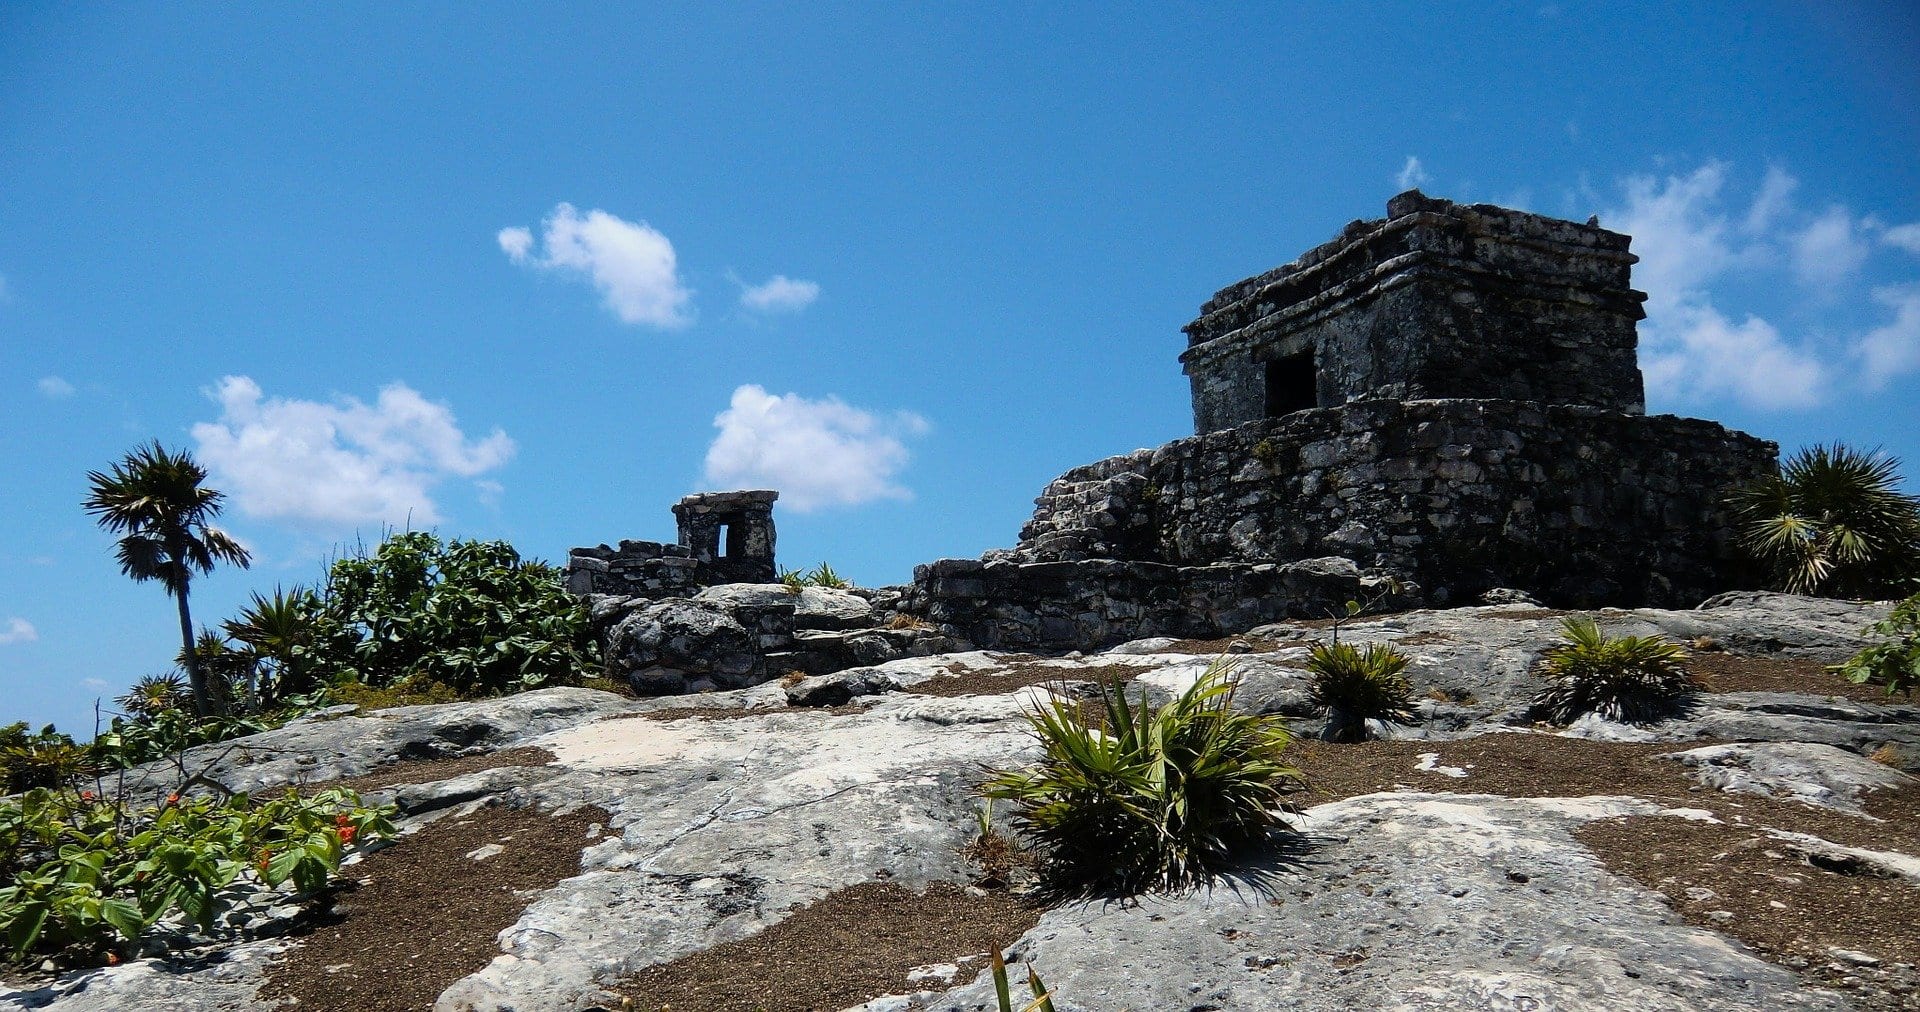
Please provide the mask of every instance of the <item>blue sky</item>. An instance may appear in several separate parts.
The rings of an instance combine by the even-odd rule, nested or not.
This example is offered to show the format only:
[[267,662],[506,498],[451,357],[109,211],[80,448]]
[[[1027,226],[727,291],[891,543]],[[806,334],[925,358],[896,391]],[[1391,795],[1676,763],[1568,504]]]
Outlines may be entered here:
[[396,523],[510,541],[540,558],[619,537],[672,539],[671,501],[705,486],[775,483],[784,563],[829,562],[865,584],[905,581],[914,563],[1011,544],[1044,482],[1068,467],[1189,433],[1180,328],[1216,288],[1288,260],[1409,185],[1459,200],[1503,202],[1634,232],[1652,317],[1641,327],[1652,409],[1714,418],[1784,444],[1843,439],[1920,460],[1920,14],[1905,4],[1550,4],[1468,14],[1450,5],[847,6],[532,12],[517,5],[295,8],[0,5],[0,687],[4,717],[90,727],[92,698],[166,666],[178,636],[164,593],[118,576],[107,537],[79,510],[86,474],[148,438],[195,450],[232,498],[224,523],[256,551],[255,567],[204,580],[193,599],[202,622],[230,615],[250,590],[313,580],[337,545]]

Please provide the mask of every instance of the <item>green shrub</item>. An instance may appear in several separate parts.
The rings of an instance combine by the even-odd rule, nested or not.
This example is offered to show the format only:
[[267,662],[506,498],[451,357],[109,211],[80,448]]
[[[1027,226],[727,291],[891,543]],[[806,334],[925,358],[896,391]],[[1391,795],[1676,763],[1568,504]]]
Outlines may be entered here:
[[420,679],[408,679],[389,687],[375,687],[356,682],[343,684],[330,691],[328,698],[335,703],[356,705],[363,712],[405,706],[458,702],[462,698],[457,691],[441,683]]
[[150,718],[115,718],[108,729],[100,734],[90,746],[91,753],[104,768],[123,769],[164,758],[194,747],[259,733],[278,727],[293,715],[288,713],[219,716],[196,719],[190,709],[180,708],[161,712]]
[[1564,642],[1545,651],[1541,673],[1550,683],[1533,701],[1534,711],[1555,724],[1567,724],[1591,711],[1609,720],[1639,723],[1671,714],[1697,687],[1684,665],[1685,651],[1679,646],[1654,637],[1606,637],[1592,618],[1568,618],[1563,622]]
[[1773,586],[1792,593],[1842,597],[1885,597],[1910,592],[1910,583],[1920,576],[1920,501],[1897,490],[1899,461],[1878,451],[1861,451],[1837,444],[1805,448],[1782,465],[1779,474],[1734,492],[1728,499],[1738,546],[1770,569]]
[[36,733],[30,733],[24,721],[0,727],[0,773],[4,773],[5,793],[13,794],[38,788],[70,788],[93,774],[98,768],[94,755],[86,746],[76,744],[71,737],[56,730],[53,725],[46,725]]
[[1897,604],[1888,618],[1870,627],[1869,631],[1886,637],[1888,641],[1865,648],[1843,664],[1832,669],[1855,683],[1884,685],[1889,696],[1899,691],[1911,700],[1915,688],[1920,686],[1920,593]]
[[335,681],[356,680],[375,687],[393,686],[409,679],[441,683],[468,699],[573,682],[596,665],[597,648],[590,634],[586,604],[563,589],[559,572],[547,564],[524,560],[504,541],[441,541],[430,533],[414,532],[392,536],[367,557],[339,559],[331,568],[323,596],[325,617],[346,631],[338,640],[351,646],[322,643],[323,660],[340,666],[329,676]]
[[1282,718],[1234,713],[1230,706],[1235,685],[1224,657],[1175,700],[1161,707],[1131,704],[1120,689],[1100,687],[1100,711],[1090,723],[1078,707],[1055,698],[1028,716],[1044,753],[1037,766],[997,774],[980,789],[986,797],[1013,802],[1016,825],[1046,850],[1045,872],[1059,887],[1137,891],[1153,888],[1175,888],[1205,880],[1240,847],[1260,842],[1283,823],[1284,793],[1300,776],[1280,758],[1290,739]]
[[325,887],[347,851],[393,833],[390,808],[366,808],[351,791],[333,790],[305,798],[295,791],[261,802],[240,794],[225,800],[171,795],[163,804],[135,812],[85,793],[41,789],[0,801],[0,870],[9,884],[0,890],[0,927],[13,960],[27,960],[55,953],[69,963],[96,963],[118,948],[135,952],[137,943],[159,920],[177,912],[207,931],[231,903],[232,885],[245,878],[273,888],[290,881],[299,892],[312,893]]
[[1410,659],[1389,646],[1369,643],[1363,650],[1346,643],[1314,644],[1308,660],[1310,698],[1327,712],[1327,725],[1322,737],[1333,742],[1354,742],[1366,740],[1370,735],[1367,720],[1404,722],[1412,719],[1412,688],[1403,673]]
[[171,710],[183,709],[191,706],[191,693],[186,679],[180,674],[170,673],[143,676],[135,681],[128,691],[114,700],[129,717],[136,719],[151,718]]

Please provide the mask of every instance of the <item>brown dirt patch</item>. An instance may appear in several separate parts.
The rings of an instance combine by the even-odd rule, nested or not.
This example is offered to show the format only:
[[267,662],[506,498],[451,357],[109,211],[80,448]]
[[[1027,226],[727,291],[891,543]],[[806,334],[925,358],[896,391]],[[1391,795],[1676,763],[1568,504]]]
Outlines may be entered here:
[[980,671],[946,677],[938,677],[903,690],[914,694],[948,698],[973,695],[994,695],[1010,693],[1026,687],[1040,685],[1056,685],[1066,682],[1090,682],[1112,686],[1119,686],[1134,679],[1142,672],[1143,668],[1125,664],[1111,664],[1080,668],[1067,668],[1030,663],[1021,663],[998,671]]
[[1397,638],[1393,641],[1396,646],[1415,646],[1454,642],[1454,637],[1444,633],[1430,632],[1420,632]]
[[[1304,639],[1279,640],[1249,636],[1212,639],[1181,639],[1152,652],[1156,654],[1175,653],[1179,654],[1212,655],[1232,653],[1268,653],[1289,647],[1303,645]],[[1250,649],[1235,651],[1236,644],[1243,644]]]
[[[1919,964],[1920,891],[1910,883],[1824,867],[1760,830],[1767,827],[1812,835],[1839,844],[1920,856],[1920,782],[1868,794],[1862,805],[1877,821],[1787,800],[1707,789],[1692,784],[1683,765],[1660,755],[1713,743],[1601,743],[1544,734],[1497,733],[1449,742],[1296,743],[1290,753],[1309,784],[1295,803],[1309,805],[1395,788],[1526,797],[1636,794],[1667,806],[1709,811],[1721,824],[1670,817],[1634,817],[1590,823],[1575,833],[1612,870],[1668,896],[1687,921],[1736,936],[1777,962],[1808,972],[1821,985],[1851,989],[1864,1008],[1920,1009],[1920,977],[1906,971],[1881,971],[1835,963],[1828,946],[1865,952],[1887,963]],[[1469,776],[1458,778],[1416,769],[1423,753],[1438,753],[1437,765],[1465,768]]]
[[1820,695],[1876,704],[1902,703],[1898,697],[1889,698],[1883,686],[1855,684],[1829,670],[1826,664],[1812,659],[1749,655],[1712,651],[1691,653],[1685,665],[1707,692],[1776,692]]
[[1895,996],[1874,985],[1913,983],[1910,973],[1886,978],[1834,960],[1829,947],[1867,953],[1885,963],[1920,964],[1920,889],[1903,880],[1875,876],[1813,860],[1783,842],[1745,827],[1713,824],[1672,817],[1633,817],[1588,823],[1574,835],[1601,857],[1609,869],[1665,896],[1686,922],[1733,935],[1772,960],[1805,970],[1821,984],[1849,991],[1866,990],[1862,1008],[1920,1009],[1920,995]]
[[682,707],[666,708],[638,713],[614,715],[603,719],[611,720],[628,719],[644,719],[663,722],[691,719],[711,721],[762,717],[772,714],[805,714],[840,716],[865,712],[868,707],[852,704],[838,706],[800,707],[788,706],[750,709],[734,707]]
[[1585,614],[1580,612],[1545,608],[1519,608],[1509,610],[1489,611],[1480,616],[1485,618],[1532,621],[1573,617]]
[[556,757],[545,749],[523,746],[494,752],[438,759],[404,760],[381,767],[362,775],[306,785],[308,791],[340,787],[363,793],[405,784],[419,784],[430,783],[484,770],[508,767],[543,766],[556,762]]
[[[840,889],[753,936],[649,968],[613,988],[633,1000],[635,1012],[659,1012],[666,1009],[711,1012],[805,1012],[846,1008],[881,996],[937,986],[937,982],[912,983],[906,973],[915,967],[956,961],[1007,946],[1037,923],[1040,911],[995,890],[977,896],[952,883],[935,883],[922,895],[891,883],[873,882]],[[967,962],[954,982],[964,982],[979,970],[985,958]]]
[[[488,807],[463,818],[443,818],[346,870],[354,876],[335,896],[332,909],[271,967],[260,995],[268,999],[295,999],[303,1012],[414,1012],[432,1007],[440,992],[464,976],[482,969],[499,951],[496,935],[517,920],[529,903],[528,892],[547,888],[578,873],[590,826],[607,823],[607,813],[590,807],[559,816],[537,810]],[[478,862],[465,855],[491,843],[504,847],[503,851]]]

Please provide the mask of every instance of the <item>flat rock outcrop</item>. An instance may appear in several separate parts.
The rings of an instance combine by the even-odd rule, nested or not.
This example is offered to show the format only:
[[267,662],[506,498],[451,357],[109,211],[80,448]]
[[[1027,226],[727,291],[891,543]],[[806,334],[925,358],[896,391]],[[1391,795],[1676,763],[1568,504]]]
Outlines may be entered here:
[[[1182,895],[1052,904],[1009,952],[1039,967],[1062,1010],[1448,1008],[1797,1010],[1900,1009],[1900,973],[1835,992],[1834,978],[1772,960],[1611,864],[1588,840],[1589,828],[1635,819],[1704,826],[1744,803],[1760,845],[1865,862],[1898,885],[1920,856],[1877,838],[1868,812],[1886,792],[1920,791],[1912,776],[1862,754],[1920,766],[1920,709],[1901,701],[1844,698],[1823,681],[1799,691],[1704,692],[1689,715],[1635,728],[1594,722],[1564,734],[1532,726],[1524,709],[1538,682],[1528,671],[1556,637],[1561,615],[1515,605],[1366,617],[1341,628],[1342,640],[1394,643],[1416,659],[1409,673],[1425,698],[1417,722],[1387,730],[1407,748],[1379,753],[1379,776],[1402,787],[1320,801],[1304,796],[1298,830],[1211,888]],[[595,814],[589,837],[503,843],[578,848],[578,873],[526,896],[524,912],[498,935],[491,961],[445,984],[436,1009],[534,1011],[618,1007],[617,988],[636,973],[767,931],[841,889],[882,880],[912,890],[979,877],[959,851],[972,834],[982,770],[1027,762],[1037,751],[1021,714],[1052,691],[1097,678],[1152,697],[1179,692],[1224,650],[1236,649],[1243,708],[1293,715],[1301,739],[1315,731],[1300,665],[1308,643],[1330,635],[1324,624],[1279,623],[1245,631],[1238,644],[1144,640],[1107,653],[1046,659],[980,651],[902,658],[794,681],[686,696],[634,699],[588,689],[552,689],[481,702],[321,716],[242,741],[191,751],[188,766],[247,790],[349,778],[402,805],[402,849],[443,821],[493,805]],[[274,1007],[259,990],[302,941],[297,922],[289,936],[222,940],[194,952],[68,975],[0,996],[0,1006],[62,1010]],[[1688,611],[1600,611],[1595,618],[1614,632],[1657,633],[1746,660],[1830,662],[1855,649],[1881,607],[1745,594]],[[1439,749],[1482,741],[1630,750],[1638,740],[1673,786],[1665,795],[1638,788],[1508,791],[1511,771],[1446,766]],[[977,953],[954,951],[927,961],[945,964],[857,1007],[870,1011],[993,1009]],[[1836,838],[1766,821],[1803,808],[1850,829]],[[445,876],[461,876],[498,851],[450,857]],[[830,617],[847,605],[836,599],[809,606]],[[164,770],[133,786],[166,784]]]

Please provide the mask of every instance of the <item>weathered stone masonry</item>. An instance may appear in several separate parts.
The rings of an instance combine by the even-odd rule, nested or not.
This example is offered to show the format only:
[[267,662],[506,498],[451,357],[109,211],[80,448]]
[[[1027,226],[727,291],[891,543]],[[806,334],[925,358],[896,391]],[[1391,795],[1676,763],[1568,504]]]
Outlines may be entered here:
[[1280,617],[1324,614],[1329,599],[1392,579],[1408,581],[1429,604],[1463,603],[1494,587],[1516,588],[1556,605],[1691,605],[1716,592],[1752,585],[1754,574],[1733,554],[1721,499],[1730,488],[1775,471],[1776,445],[1702,420],[1645,416],[1635,333],[1645,295],[1630,288],[1630,237],[1599,228],[1486,205],[1462,206],[1409,191],[1390,200],[1387,219],[1356,222],[1294,262],[1221,290],[1188,328],[1182,363],[1191,383],[1196,436],[1073,469],[1046,487],[1016,549],[922,567],[903,605],[980,643],[1097,646],[1138,635],[1220,635]]
[[571,549],[567,569],[567,587],[576,594],[604,594],[653,598],[684,595],[703,587],[731,583],[764,583],[776,580],[775,552],[776,536],[771,509],[779,494],[772,490],[697,493],[683,498],[671,508],[678,524],[678,544],[623,540],[617,548],[606,545]]

